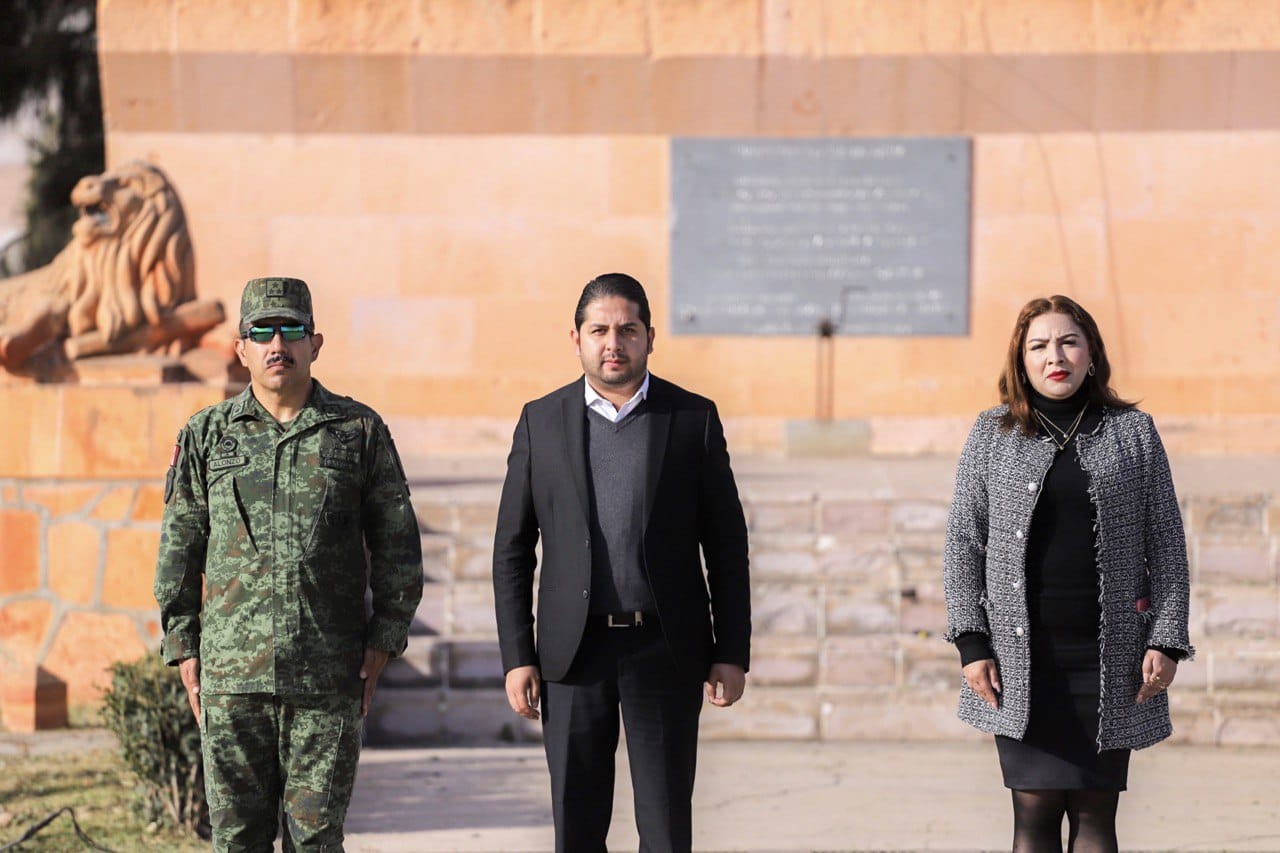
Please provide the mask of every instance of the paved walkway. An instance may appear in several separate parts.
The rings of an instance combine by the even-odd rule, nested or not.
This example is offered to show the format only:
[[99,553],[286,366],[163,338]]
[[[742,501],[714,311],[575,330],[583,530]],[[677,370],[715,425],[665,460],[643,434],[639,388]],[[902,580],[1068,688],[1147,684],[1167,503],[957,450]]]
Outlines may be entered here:
[[[700,851],[1009,850],[1012,821],[1008,795],[1002,787],[994,747],[989,743],[712,741],[700,746],[698,785],[695,796],[695,848]],[[432,851],[545,851],[553,847],[546,768],[539,745],[491,748],[365,749],[347,825],[347,849],[353,853],[428,853]],[[1280,749],[1161,745],[1135,754],[1130,768],[1130,790],[1121,799],[1119,834],[1122,850],[1199,850],[1280,851]],[[101,729],[0,735],[0,755],[17,756],[111,747],[114,739]],[[621,750],[610,848],[621,851],[638,849],[625,758]]]
[[[707,742],[701,747],[695,806],[695,849],[709,851],[900,850],[1009,850],[1012,822],[1008,793],[1002,788],[994,747],[989,743],[925,743]],[[362,853],[405,851],[537,851],[553,849],[548,790],[541,747],[366,750],[347,826],[348,850]],[[1131,766],[1129,791],[1122,798],[1118,834],[1124,850],[1280,850],[1280,750],[1167,746],[1135,753]],[[625,767],[620,768],[610,849],[638,849]]]

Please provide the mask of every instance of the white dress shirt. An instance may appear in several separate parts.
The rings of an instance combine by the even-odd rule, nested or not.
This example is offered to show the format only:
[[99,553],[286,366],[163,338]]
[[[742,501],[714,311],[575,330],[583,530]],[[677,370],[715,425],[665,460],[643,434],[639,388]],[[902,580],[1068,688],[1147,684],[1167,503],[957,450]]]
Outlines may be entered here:
[[633,411],[640,403],[646,399],[650,383],[650,376],[647,370],[644,379],[636,394],[619,408],[599,394],[591,385],[588,379],[584,377],[585,393],[585,402],[588,408],[592,409],[612,422],[617,423]]

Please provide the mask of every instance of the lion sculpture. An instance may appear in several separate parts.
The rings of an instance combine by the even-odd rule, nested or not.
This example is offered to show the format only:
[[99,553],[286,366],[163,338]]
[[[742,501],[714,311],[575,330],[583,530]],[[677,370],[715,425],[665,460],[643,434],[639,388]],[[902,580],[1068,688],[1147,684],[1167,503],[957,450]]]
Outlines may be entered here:
[[48,266],[0,282],[0,365],[13,372],[49,343],[63,340],[62,353],[68,361],[97,354],[137,351],[153,352],[173,347],[184,351],[223,319],[221,303],[195,303],[193,251],[182,206],[172,185],[158,167],[134,161],[113,170],[81,179],[71,193],[71,202],[80,210],[71,241]]

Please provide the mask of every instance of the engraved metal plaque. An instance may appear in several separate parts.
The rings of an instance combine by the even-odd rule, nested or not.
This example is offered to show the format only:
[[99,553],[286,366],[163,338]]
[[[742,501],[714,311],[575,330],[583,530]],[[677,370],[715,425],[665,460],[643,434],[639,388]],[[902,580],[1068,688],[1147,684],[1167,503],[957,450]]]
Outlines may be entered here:
[[923,138],[763,139],[673,139],[671,150],[671,266],[672,330],[678,334],[814,335],[820,322],[829,320],[836,334],[869,336],[960,335],[968,333],[971,146],[967,138]]

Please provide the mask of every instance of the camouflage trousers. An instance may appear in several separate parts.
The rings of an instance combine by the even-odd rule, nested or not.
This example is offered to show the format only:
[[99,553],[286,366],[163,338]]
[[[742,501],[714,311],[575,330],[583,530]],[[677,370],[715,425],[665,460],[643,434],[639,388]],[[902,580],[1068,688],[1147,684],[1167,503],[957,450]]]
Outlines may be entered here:
[[343,851],[343,822],[355,780],[361,741],[360,698],[332,695],[202,694],[202,736],[206,789],[215,850],[231,853],[271,851],[283,815],[283,850]]

